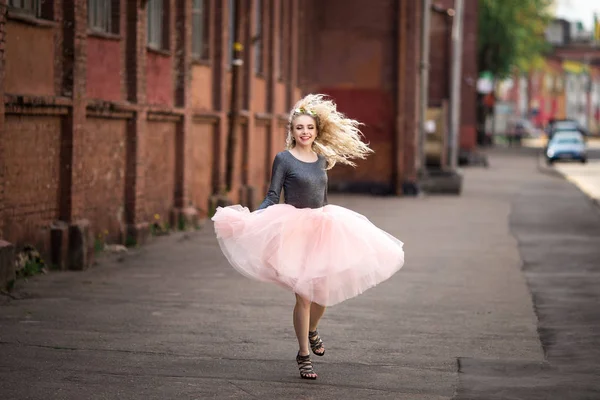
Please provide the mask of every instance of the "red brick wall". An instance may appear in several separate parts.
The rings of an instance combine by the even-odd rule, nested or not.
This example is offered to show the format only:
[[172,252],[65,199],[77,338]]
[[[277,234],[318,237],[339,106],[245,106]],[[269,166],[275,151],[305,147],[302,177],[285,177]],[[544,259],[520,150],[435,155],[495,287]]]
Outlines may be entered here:
[[[0,101],[0,106],[0,239],[4,239],[4,222],[5,202],[4,198],[5,186],[5,179],[6,175],[5,168],[5,137],[4,112],[5,110],[4,101]],[[6,7],[5,2],[0,2],[0,98],[4,98],[5,55],[6,33]]]
[[59,194],[59,173],[61,122],[59,116],[7,115],[5,120],[4,143],[5,149],[10,149],[4,153],[5,173],[5,239],[19,246],[30,243],[44,251],[48,250],[48,231],[50,224],[58,218]]
[[146,152],[144,160],[145,170],[145,190],[143,200],[148,217],[152,218],[157,213],[163,221],[168,221],[174,202],[175,178],[175,144],[176,126],[174,122],[169,122],[149,121],[147,125]]
[[247,142],[248,149],[247,150],[249,156],[247,165],[248,185],[249,185],[255,188],[255,197],[253,200],[255,205],[258,205],[256,201],[262,201],[265,195],[264,191],[267,173],[267,164],[266,159],[268,156],[267,151],[268,147],[267,145],[269,126],[264,122],[260,121],[256,121],[254,131],[251,138]]
[[86,145],[83,149],[82,159],[83,165],[81,169],[83,175],[81,180],[84,193],[84,214],[91,222],[94,233],[106,235],[108,232],[108,241],[113,242],[119,241],[124,219],[125,170],[126,162],[126,134],[127,124],[126,120],[88,117],[85,125]]
[[335,89],[327,88],[320,91],[330,95],[337,103],[338,109],[350,117],[358,120],[365,125],[360,128],[365,137],[364,139],[375,152],[364,160],[354,160],[358,163],[356,168],[339,165],[330,171],[329,180],[334,185],[338,182],[356,181],[361,182],[373,182],[387,184],[391,183],[392,173],[392,145],[394,128],[393,123],[393,101],[392,94],[378,90],[358,89]]
[[303,66],[308,71],[303,71],[304,79],[312,80],[316,83],[306,89],[331,95],[338,105],[338,109],[351,117],[359,120],[364,123],[363,132],[367,141],[378,151],[377,155],[361,162],[359,168],[336,168],[330,172],[330,182],[334,185],[339,182],[363,181],[391,183],[393,173],[392,146],[394,135],[394,113],[395,51],[395,9],[393,1],[381,1],[369,3],[368,8],[363,1],[347,1],[335,0],[326,2],[313,2],[312,5],[318,9],[317,17],[319,21],[308,33],[310,37],[304,42],[310,55]]
[[[71,225],[81,219],[90,220],[92,233],[109,232],[109,241],[117,240],[125,221],[129,234],[138,235],[157,213],[164,222],[175,209],[194,205],[206,217],[208,197],[217,191],[225,175],[225,148],[229,107],[228,22],[227,2],[209,0],[210,60],[194,62],[191,57],[191,1],[170,0],[169,44],[166,52],[148,51],[146,34],[146,2],[121,0],[119,38],[100,37],[87,31],[87,0],[56,0],[54,4],[54,23],[10,20],[7,48],[9,62],[1,72],[8,78],[0,81],[3,91],[16,94],[7,98],[12,130],[8,140],[0,124],[0,155],[10,154],[33,143],[48,152],[37,163],[27,157],[5,169],[10,176],[1,182],[0,193],[11,191],[11,198],[5,202],[0,195],[0,219],[11,222],[8,231],[16,240],[36,238],[36,232],[58,219]],[[262,197],[274,154],[283,149],[285,120],[279,128],[280,116],[288,111],[288,102],[299,94],[295,77],[297,25],[298,0],[265,1],[265,7],[285,4],[285,75],[280,81],[274,67],[279,57],[276,41],[264,38],[265,74],[260,78],[244,73],[249,91],[236,157],[234,190],[229,195],[235,201],[246,200],[237,196],[248,186],[253,186],[258,197]],[[29,206],[30,187],[24,186],[15,191],[16,181],[9,177],[17,174],[23,161],[28,163],[27,176],[44,180],[49,186],[35,187],[40,202]],[[265,32],[276,24],[268,19],[279,14],[265,11]],[[10,218],[1,211],[9,200],[11,208]],[[11,161],[2,156],[0,170]],[[243,68],[250,70],[251,62]]]
[[122,100],[121,81],[122,60],[121,53],[121,45],[120,40],[105,39],[92,36],[89,36],[87,42],[87,67],[86,86],[88,98],[116,101]]
[[53,29],[36,27],[9,20],[6,25],[6,31],[7,39],[5,52],[6,64],[4,88],[5,93],[37,95],[53,95],[55,91],[54,60],[55,43]]
[[213,73],[211,67],[204,65],[193,65],[191,75],[191,81],[189,85],[191,100],[191,108],[198,110],[208,110],[212,109],[212,85]]
[[416,170],[417,155],[416,151],[417,147],[419,111],[420,96],[419,91],[419,79],[420,53],[421,44],[420,37],[422,13],[422,6],[421,1],[407,1],[401,3],[402,32],[400,36],[403,43],[400,56],[401,60],[401,75],[399,84],[402,89],[398,96],[402,104],[399,116],[403,123],[399,134],[402,144],[399,149],[401,166],[401,183],[410,182],[416,182],[417,168]]
[[152,51],[148,51],[147,56],[147,79],[146,90],[147,100],[149,104],[156,104],[166,106],[172,106],[174,94],[172,67],[172,60],[170,56],[166,56]]
[[214,132],[216,128],[213,122],[205,121],[192,124],[192,132],[188,146],[191,148],[191,159],[189,165],[191,169],[190,200],[197,206],[201,218],[208,217],[208,199],[212,193],[212,175],[214,163],[214,155],[213,151],[214,141]]
[[452,27],[452,19],[446,13],[432,12],[431,19],[430,48],[430,53],[429,58],[430,62],[429,79],[429,107],[440,107],[443,100],[448,100],[450,96],[450,79],[451,73],[452,51],[451,35]]

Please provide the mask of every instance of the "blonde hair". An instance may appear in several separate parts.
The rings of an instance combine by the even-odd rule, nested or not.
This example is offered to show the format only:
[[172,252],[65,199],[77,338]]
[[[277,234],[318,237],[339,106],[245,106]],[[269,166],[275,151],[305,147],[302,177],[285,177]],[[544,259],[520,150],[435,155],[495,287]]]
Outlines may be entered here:
[[362,159],[374,151],[360,139],[363,135],[359,128],[361,122],[348,118],[337,110],[334,102],[325,98],[323,94],[309,94],[295,104],[289,115],[288,132],[286,140],[286,148],[291,149],[296,145],[292,133],[292,124],[295,118],[301,115],[307,115],[315,119],[317,127],[317,135],[313,143],[313,150],[318,154],[324,156],[327,161],[327,169],[331,169],[337,163],[355,166],[351,159],[357,158]]

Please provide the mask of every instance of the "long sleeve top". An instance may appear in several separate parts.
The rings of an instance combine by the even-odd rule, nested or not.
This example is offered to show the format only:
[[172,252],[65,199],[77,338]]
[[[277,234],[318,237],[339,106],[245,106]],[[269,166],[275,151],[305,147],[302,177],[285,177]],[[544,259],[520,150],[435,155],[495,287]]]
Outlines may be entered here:
[[287,150],[277,154],[273,162],[271,182],[266,198],[257,209],[264,209],[280,202],[281,190],[284,189],[285,199],[285,203],[293,206],[297,208],[319,208],[328,204],[327,199],[327,185],[328,181],[326,169],[326,159],[319,154],[317,162],[305,162],[298,159]]

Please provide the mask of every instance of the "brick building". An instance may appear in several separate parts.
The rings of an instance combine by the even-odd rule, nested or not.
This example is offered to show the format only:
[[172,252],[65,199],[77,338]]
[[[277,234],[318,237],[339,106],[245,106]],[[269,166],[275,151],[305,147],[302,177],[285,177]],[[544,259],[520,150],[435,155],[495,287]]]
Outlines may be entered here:
[[244,46],[237,90],[240,108],[234,131],[238,133],[230,200],[254,207],[266,193],[273,156],[283,149],[289,107],[305,92],[324,92],[333,96],[342,112],[365,123],[363,131],[376,152],[355,169],[336,166],[329,176],[333,188],[400,194],[416,182],[421,1],[311,0],[73,0],[40,1],[0,0],[0,91],[4,98],[0,115],[0,236],[18,247],[31,242],[59,267],[84,268],[96,240],[118,243],[143,242],[154,223],[180,226],[208,217],[216,199],[226,188],[228,119],[231,104],[233,23],[237,8],[240,19],[240,41]]
[[297,1],[146,0],[130,1],[102,0],[70,0],[40,1],[0,0],[1,63],[0,90],[4,99],[0,116],[0,237],[19,247],[30,242],[61,267],[84,267],[94,241],[120,242],[143,241],[155,221],[177,225],[208,216],[211,195],[221,192],[225,182],[225,153],[231,77],[232,20],[235,5],[240,6],[242,41],[246,46],[239,88],[241,111],[237,126],[240,134],[231,197],[234,202],[253,203],[261,196],[269,179],[271,158],[282,147],[289,106],[301,94],[296,82],[297,32],[301,17]]
[[[476,85],[479,73],[477,62],[478,1],[464,1],[462,65],[461,78],[461,89],[460,136],[459,145],[462,152],[473,152],[477,145],[477,96]],[[434,0],[432,8],[430,42],[429,107],[440,107],[444,101],[449,103],[450,99],[452,52],[452,29],[454,0]]]
[[419,93],[418,86],[422,1],[407,1],[379,0],[375,2],[363,0],[330,0],[323,2],[316,0],[305,0],[306,23],[302,27],[302,38],[300,80],[301,87],[306,91],[327,93],[334,97],[340,109],[365,124],[362,130],[375,153],[366,160],[358,162],[357,168],[337,167],[330,172],[331,189],[401,194],[404,188],[409,187],[416,181],[418,116]]
[[600,50],[590,37],[576,38],[570,26],[577,24],[561,19],[556,19],[547,27],[546,38],[553,50],[545,55],[543,62],[536,68],[526,73],[517,71],[512,78],[513,84],[503,95],[503,100],[514,106],[513,120],[527,119],[538,128],[545,128],[552,119],[573,119],[593,134],[600,134]]

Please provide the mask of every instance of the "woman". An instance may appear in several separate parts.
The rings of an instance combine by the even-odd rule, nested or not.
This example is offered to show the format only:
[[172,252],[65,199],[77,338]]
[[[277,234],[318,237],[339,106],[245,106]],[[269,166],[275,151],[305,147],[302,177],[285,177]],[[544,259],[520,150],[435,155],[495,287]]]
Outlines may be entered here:
[[[296,358],[302,379],[317,379],[310,359],[309,345],[316,356],[324,356],[325,348],[316,328],[327,307],[357,295],[392,276],[404,263],[403,243],[370,223],[364,216],[342,207],[327,204],[327,170],[340,163],[354,166],[353,158],[364,158],[372,151],[362,140],[357,121],[347,118],[336,110],[336,105],[322,95],[308,95],[296,104],[290,114],[286,150],[277,154],[273,163],[271,184],[266,197],[256,212],[237,205],[218,209],[213,219],[220,246],[231,265],[244,275],[257,280],[276,283],[294,292],[296,297],[293,320],[299,348]],[[279,204],[282,188],[285,196],[285,204]]]

